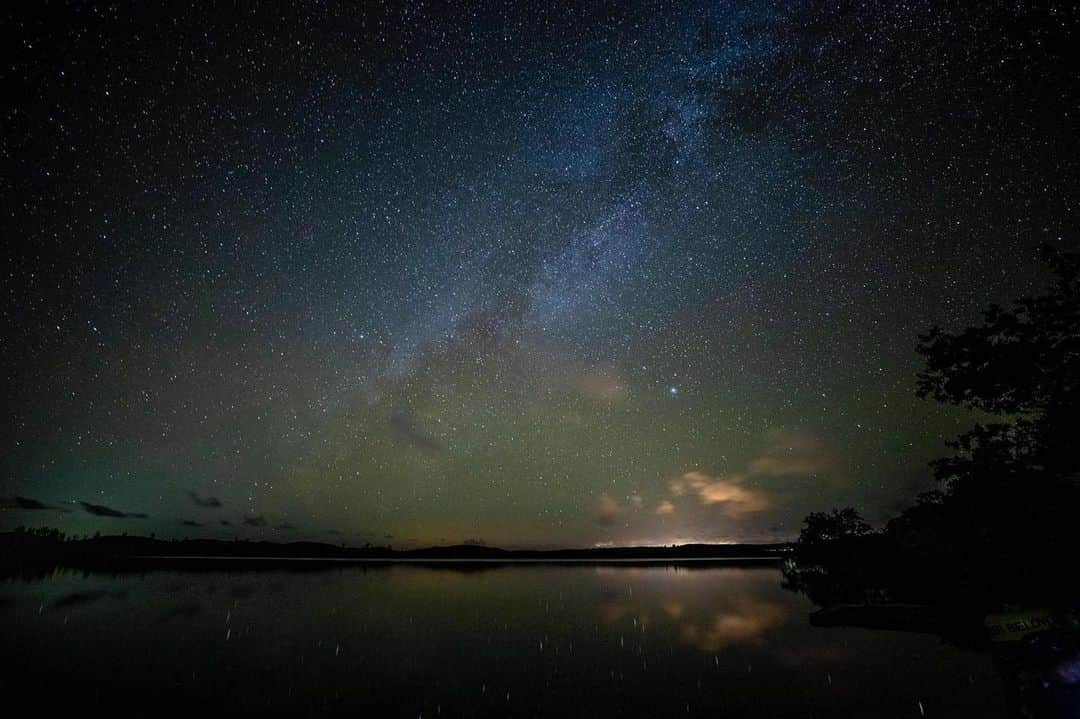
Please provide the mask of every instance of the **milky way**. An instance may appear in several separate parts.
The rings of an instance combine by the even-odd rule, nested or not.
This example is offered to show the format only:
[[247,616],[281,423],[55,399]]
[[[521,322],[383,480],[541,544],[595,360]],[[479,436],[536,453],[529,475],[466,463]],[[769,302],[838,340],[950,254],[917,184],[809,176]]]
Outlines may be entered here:
[[1040,242],[1071,244],[1077,193],[1077,80],[1063,59],[1079,17],[1069,3],[1026,9],[1007,2],[942,7],[940,3],[514,3],[325,4],[285,11],[276,3],[221,7],[77,6],[3,16],[16,38],[3,63],[3,370],[7,385],[0,465],[1,526],[48,525],[75,532],[155,532],[163,536],[326,537],[402,545],[470,540],[516,546],[788,538],[808,511],[850,504],[879,521],[932,483],[926,463],[975,418],[913,397],[917,335],[936,323],[954,329],[976,320],[982,307],[1036,290],[1045,280],[1035,254]]

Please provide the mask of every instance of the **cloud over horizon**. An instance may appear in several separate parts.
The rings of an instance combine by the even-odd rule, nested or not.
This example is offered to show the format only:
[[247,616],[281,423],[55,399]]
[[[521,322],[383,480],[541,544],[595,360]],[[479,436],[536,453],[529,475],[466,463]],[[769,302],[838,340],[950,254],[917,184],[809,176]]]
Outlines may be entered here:
[[771,503],[764,492],[741,486],[745,478],[739,475],[719,476],[710,476],[701,472],[693,471],[669,482],[669,492],[676,497],[688,495],[696,496],[702,505],[719,505],[730,517],[739,517],[746,514],[764,511],[769,508]]
[[100,517],[117,518],[130,518],[143,519],[148,518],[148,514],[136,512],[123,512],[107,506],[90,503],[83,501],[77,503],[89,514]]
[[219,508],[223,506],[221,502],[216,496],[209,496],[203,497],[194,491],[192,490],[187,493],[189,497],[195,505],[205,508]]
[[410,414],[402,412],[394,412],[388,420],[388,425],[395,435],[404,440],[421,451],[430,455],[440,455],[446,452],[446,447],[443,442],[431,435],[420,427],[417,418]]
[[814,475],[832,470],[837,464],[836,457],[831,449],[822,438],[806,431],[796,431],[784,429],[773,429],[767,435],[765,448],[757,457],[750,461],[747,467],[748,474],[789,475]]
[[595,519],[596,523],[602,526],[614,526],[619,520],[627,511],[627,506],[623,503],[605,493],[595,501]]
[[21,496],[0,497],[0,509],[9,510],[48,511],[70,512],[70,510],[61,506],[51,505],[35,499]]

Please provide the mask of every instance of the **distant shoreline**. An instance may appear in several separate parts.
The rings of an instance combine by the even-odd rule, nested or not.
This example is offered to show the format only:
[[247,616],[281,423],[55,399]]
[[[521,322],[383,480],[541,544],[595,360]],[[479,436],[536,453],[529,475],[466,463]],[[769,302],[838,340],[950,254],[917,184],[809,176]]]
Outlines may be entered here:
[[555,549],[507,549],[475,544],[432,547],[408,550],[374,546],[349,547],[318,542],[279,543],[259,541],[197,539],[173,540],[121,535],[69,539],[54,530],[25,530],[0,534],[0,565],[10,567],[61,566],[92,569],[164,567],[189,568],[210,567],[329,566],[387,566],[397,564],[453,566],[542,565],[642,565],[775,564],[790,555],[791,547],[786,544],[698,544],[659,546],[573,548]]
[[142,562],[183,563],[195,562],[246,563],[288,563],[293,562],[347,564],[523,564],[597,565],[628,564],[644,565],[701,564],[774,564],[783,561],[784,556],[721,556],[653,557],[643,556],[621,557],[438,557],[413,556],[405,557],[299,557],[277,556],[214,556],[192,555],[151,555],[128,557],[132,561]]

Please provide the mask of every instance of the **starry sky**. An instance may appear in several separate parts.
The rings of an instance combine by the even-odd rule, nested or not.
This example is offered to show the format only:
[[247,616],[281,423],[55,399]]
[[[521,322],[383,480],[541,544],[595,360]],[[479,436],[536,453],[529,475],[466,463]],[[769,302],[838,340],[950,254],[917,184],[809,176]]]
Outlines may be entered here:
[[469,542],[529,547],[788,539],[809,511],[850,504],[880,522],[933,483],[927,463],[976,418],[914,397],[917,335],[936,323],[954,330],[978,319],[981,308],[1043,287],[1038,244],[1071,245],[1078,194],[1078,74],[1064,61],[1080,18],[1072,3],[795,2],[419,2],[198,4],[116,3],[5,9],[0,144],[3,252],[0,354],[7,408],[0,418],[0,528],[53,525],[66,531],[367,542],[400,546]]

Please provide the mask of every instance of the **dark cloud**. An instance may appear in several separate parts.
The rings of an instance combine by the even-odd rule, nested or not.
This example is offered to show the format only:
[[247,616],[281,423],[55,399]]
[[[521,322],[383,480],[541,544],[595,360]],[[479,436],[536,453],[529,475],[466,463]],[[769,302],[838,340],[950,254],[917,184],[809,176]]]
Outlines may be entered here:
[[213,496],[202,497],[194,491],[189,491],[188,494],[193,503],[200,507],[207,508],[220,508],[222,505],[221,501],[217,498]]
[[228,520],[224,520],[224,519],[220,521],[221,526],[227,527],[231,527],[232,523]]
[[263,527],[267,526],[267,521],[265,517],[261,515],[257,516],[251,516],[243,518],[243,525],[251,527]]
[[277,530],[288,531],[295,531],[297,528],[293,525],[289,523],[282,523],[277,526]]
[[334,529],[327,529],[324,533],[331,535],[338,535],[342,534],[340,530]]
[[463,544],[469,546],[487,546],[487,542],[483,539],[479,538],[468,538],[463,541]]
[[107,506],[94,504],[79,500],[78,504],[88,513],[95,516],[114,518],[132,518],[145,519],[148,515],[144,513],[139,513],[133,512],[129,513],[120,511]]
[[415,417],[406,413],[396,412],[389,419],[388,424],[392,431],[398,436],[422,451],[429,454],[443,454],[446,450],[445,445],[439,440],[429,434],[419,427]]
[[71,511],[62,507],[47,504],[38,500],[30,498],[18,496],[0,498],[0,509],[31,510],[48,510],[64,512]]
[[181,523],[183,526],[194,527],[203,527],[202,523],[192,520],[182,520]]

